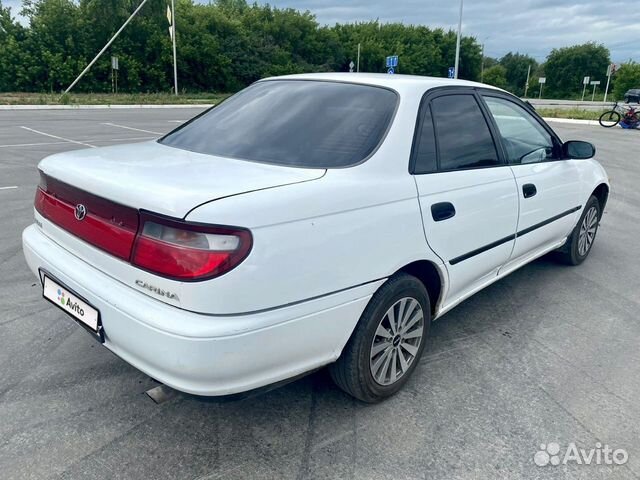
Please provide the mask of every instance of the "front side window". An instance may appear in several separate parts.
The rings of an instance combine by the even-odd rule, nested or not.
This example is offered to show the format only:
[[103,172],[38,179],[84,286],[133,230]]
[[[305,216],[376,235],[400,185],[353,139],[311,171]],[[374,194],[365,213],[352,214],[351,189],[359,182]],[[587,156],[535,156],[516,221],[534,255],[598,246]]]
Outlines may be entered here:
[[539,162],[554,158],[554,145],[551,135],[538,123],[534,117],[523,108],[508,100],[497,97],[485,96],[484,99],[497,125],[500,132],[508,161],[512,164],[523,164]]
[[494,166],[500,164],[492,137],[488,126],[477,102],[473,94],[453,94],[436,97],[431,104],[431,110],[435,126],[438,148],[439,170],[443,171]]
[[382,140],[392,120],[397,102],[397,93],[384,88],[364,85],[319,81],[276,80],[259,82],[249,87],[198,118],[165,136],[160,142],[166,145],[200,153],[273,164],[313,168],[346,167],[363,161],[374,151]]

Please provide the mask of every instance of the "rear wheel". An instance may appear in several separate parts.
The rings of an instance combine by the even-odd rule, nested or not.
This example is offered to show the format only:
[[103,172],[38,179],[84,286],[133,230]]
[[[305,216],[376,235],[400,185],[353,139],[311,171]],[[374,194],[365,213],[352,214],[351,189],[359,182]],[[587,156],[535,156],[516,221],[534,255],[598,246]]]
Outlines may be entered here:
[[330,366],[329,371],[335,383],[344,391],[364,402],[374,403],[394,394],[401,389],[415,369],[423,351],[431,320],[428,294],[421,281],[410,275],[402,273],[393,276],[375,293],[363,313],[355,330],[337,362]]
[[585,207],[581,217],[564,247],[559,251],[560,259],[565,263],[572,265],[579,265],[586,259],[590,252],[596,236],[601,216],[601,208],[598,200],[595,196],[591,196]]
[[600,125],[606,128],[611,128],[618,124],[621,119],[621,115],[615,111],[604,112],[600,117],[599,120]]

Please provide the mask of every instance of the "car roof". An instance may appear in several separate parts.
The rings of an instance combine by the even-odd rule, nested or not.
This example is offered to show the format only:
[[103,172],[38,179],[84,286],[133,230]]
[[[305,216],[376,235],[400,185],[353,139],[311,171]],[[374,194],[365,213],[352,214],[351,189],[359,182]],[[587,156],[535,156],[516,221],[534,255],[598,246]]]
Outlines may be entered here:
[[357,73],[335,72],[333,73],[316,73],[298,74],[266,78],[261,81],[280,80],[312,80],[342,82],[367,85],[379,86],[393,89],[401,93],[411,91],[419,90],[423,92],[433,88],[447,86],[457,86],[480,87],[502,91],[501,89],[481,83],[464,80],[458,80],[439,77],[434,77],[411,75],[372,73]]

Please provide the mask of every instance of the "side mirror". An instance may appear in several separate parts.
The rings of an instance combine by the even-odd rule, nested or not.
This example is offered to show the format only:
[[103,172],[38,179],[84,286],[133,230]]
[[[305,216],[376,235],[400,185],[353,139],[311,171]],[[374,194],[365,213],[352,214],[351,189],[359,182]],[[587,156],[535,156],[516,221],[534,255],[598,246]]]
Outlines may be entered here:
[[588,142],[582,141],[568,141],[563,144],[563,157],[567,159],[589,159],[593,157],[596,153],[596,149],[594,145]]

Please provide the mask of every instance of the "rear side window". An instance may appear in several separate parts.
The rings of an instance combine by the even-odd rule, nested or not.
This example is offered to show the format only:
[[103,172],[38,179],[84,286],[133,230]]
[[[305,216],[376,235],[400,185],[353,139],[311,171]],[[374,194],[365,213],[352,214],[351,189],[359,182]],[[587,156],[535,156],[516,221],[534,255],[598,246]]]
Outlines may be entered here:
[[317,81],[278,80],[259,82],[249,87],[200,117],[164,137],[160,142],[169,146],[206,154],[274,164],[314,168],[346,167],[363,161],[375,150],[385,134],[393,117],[397,102],[397,94],[384,88],[362,85]]
[[437,159],[435,139],[435,135],[430,107],[427,104],[421,111],[422,116],[419,128],[419,133],[414,154],[415,160],[414,173],[419,174],[431,173],[437,171]]
[[489,128],[474,96],[470,94],[456,94],[436,97],[431,103],[438,145],[439,170],[444,171],[492,166],[500,164],[495,146]]

